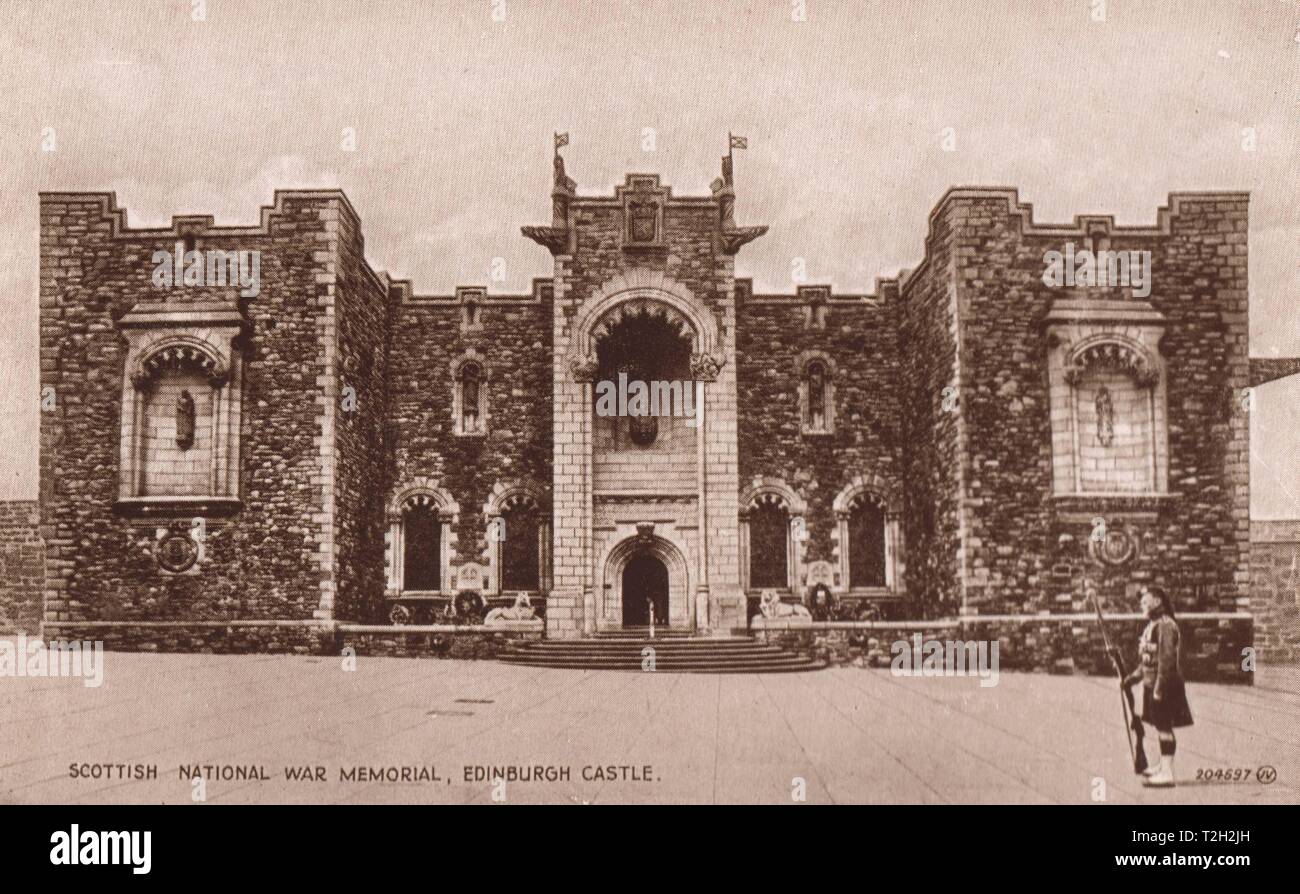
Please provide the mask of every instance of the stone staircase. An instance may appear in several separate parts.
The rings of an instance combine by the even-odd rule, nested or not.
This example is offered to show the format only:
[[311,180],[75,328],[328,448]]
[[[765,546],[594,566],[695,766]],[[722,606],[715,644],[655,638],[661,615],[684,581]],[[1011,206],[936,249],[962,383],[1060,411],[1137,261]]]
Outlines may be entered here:
[[506,663],[539,667],[603,670],[643,671],[643,648],[654,648],[655,673],[781,673],[821,670],[825,663],[746,636],[698,637],[687,631],[659,627],[651,639],[648,628],[631,628],[602,632],[591,638],[534,640],[512,644],[499,658]]

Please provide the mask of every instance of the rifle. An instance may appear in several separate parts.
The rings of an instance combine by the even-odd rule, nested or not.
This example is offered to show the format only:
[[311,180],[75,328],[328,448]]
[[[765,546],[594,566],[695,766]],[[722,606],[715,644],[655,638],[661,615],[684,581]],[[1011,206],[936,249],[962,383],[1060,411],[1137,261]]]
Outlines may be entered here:
[[1123,683],[1128,677],[1120,652],[1113,648],[1108,636],[1105,620],[1095,594],[1088,586],[1085,578],[1085,587],[1096,611],[1103,640],[1121,681],[1121,702],[1124,715],[1130,753],[1133,763],[1135,774],[1141,774],[1149,767],[1143,748],[1144,728],[1136,709],[1131,689]]

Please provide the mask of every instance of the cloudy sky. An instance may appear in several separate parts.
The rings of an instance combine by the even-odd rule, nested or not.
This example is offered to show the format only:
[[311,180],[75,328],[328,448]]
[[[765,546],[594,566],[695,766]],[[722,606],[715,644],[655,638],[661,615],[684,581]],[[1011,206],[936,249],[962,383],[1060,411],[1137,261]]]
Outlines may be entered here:
[[[802,257],[810,279],[858,292],[922,258],[927,213],[949,185],[1015,185],[1040,222],[1067,222],[1079,213],[1111,213],[1123,224],[1151,224],[1170,190],[1225,189],[1251,191],[1252,353],[1262,356],[1300,356],[1300,5],[1293,0],[1139,2],[1103,0],[829,2],[786,0],[545,0],[277,0],[0,0],[0,310],[0,497],[34,496],[36,476],[38,190],[114,190],[132,226],[166,225],[173,214],[213,214],[221,224],[253,224],[275,188],[342,187],[362,216],[370,264],[433,294],[467,283],[516,292],[551,269],[548,253],[519,235],[519,225],[548,222],[550,132],[569,131],[568,170],[586,194],[608,192],[629,171],[656,171],[680,194],[707,194],[730,130],[750,138],[736,162],[739,222],[770,224],[769,234],[743,251],[738,266],[760,289],[789,290],[792,261]],[[1300,380],[1264,388],[1255,417],[1255,515],[1300,517]],[[505,281],[490,281],[495,258],[504,259]],[[346,128],[356,133],[356,151],[343,151]]]

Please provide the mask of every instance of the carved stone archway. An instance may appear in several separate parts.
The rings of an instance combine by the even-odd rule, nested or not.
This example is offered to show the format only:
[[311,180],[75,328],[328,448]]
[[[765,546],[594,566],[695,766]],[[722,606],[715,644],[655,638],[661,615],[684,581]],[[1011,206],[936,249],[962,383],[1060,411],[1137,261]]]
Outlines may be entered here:
[[603,629],[622,627],[623,573],[628,561],[637,556],[651,556],[661,561],[668,570],[669,606],[669,627],[691,628],[694,614],[689,564],[682,548],[665,537],[640,532],[621,540],[610,549],[601,566],[603,590],[597,626]]

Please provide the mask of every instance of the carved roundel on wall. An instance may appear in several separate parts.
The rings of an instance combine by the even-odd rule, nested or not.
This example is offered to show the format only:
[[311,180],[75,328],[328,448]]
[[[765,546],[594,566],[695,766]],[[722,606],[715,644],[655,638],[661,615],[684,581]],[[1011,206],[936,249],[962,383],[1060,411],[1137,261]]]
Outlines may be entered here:
[[158,544],[157,553],[157,559],[160,566],[165,570],[172,573],[183,573],[194,566],[198,558],[198,547],[194,540],[187,534],[171,532],[165,535]]
[[1102,562],[1112,565],[1123,565],[1136,557],[1139,547],[1139,539],[1134,533],[1121,529],[1111,529],[1106,532],[1105,538],[1101,541],[1095,540],[1091,541],[1094,555]]

